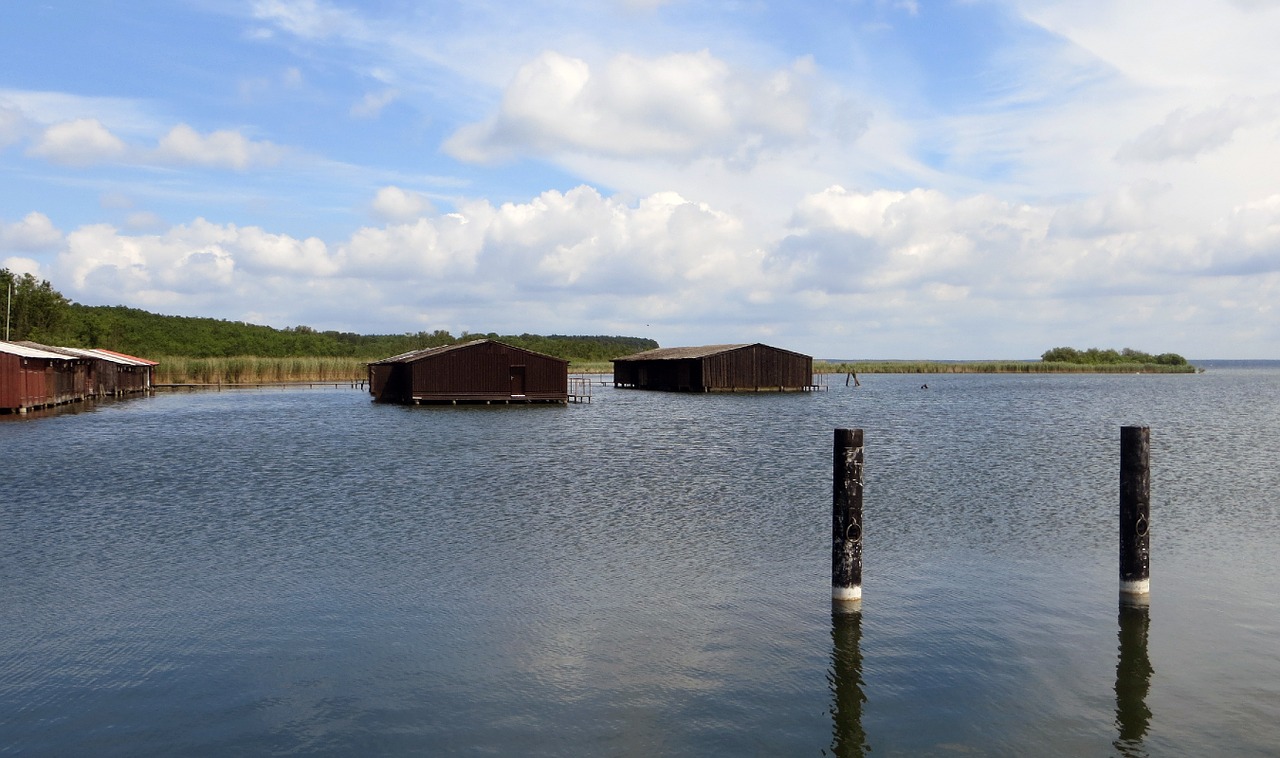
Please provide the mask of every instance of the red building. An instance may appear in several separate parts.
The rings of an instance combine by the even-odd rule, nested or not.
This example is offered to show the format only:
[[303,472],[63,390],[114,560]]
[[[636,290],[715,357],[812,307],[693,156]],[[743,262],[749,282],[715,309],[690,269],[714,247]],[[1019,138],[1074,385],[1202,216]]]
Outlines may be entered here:
[[88,392],[88,360],[10,342],[0,341],[0,412],[9,413],[13,412],[24,413],[30,410],[83,400]]

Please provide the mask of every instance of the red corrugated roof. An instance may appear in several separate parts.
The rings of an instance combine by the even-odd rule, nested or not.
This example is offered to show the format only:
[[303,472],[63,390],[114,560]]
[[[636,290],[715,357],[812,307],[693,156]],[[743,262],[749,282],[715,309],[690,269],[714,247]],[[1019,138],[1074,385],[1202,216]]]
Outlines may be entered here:
[[94,348],[89,352],[97,352],[136,362],[141,365],[158,366],[158,362],[101,348]]

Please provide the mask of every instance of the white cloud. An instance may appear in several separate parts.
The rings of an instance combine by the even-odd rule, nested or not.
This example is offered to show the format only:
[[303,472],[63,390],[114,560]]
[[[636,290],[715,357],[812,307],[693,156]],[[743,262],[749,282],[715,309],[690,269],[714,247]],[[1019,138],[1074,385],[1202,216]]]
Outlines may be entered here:
[[1146,229],[1145,215],[1132,209],[1135,197],[1123,194],[1112,200],[1059,209],[1009,203],[984,195],[955,199],[932,190],[856,192],[834,187],[806,198],[797,208],[794,233],[780,244],[770,260],[776,269],[792,279],[796,287],[843,294],[915,291],[921,298],[944,291],[1010,302],[1031,298],[1045,299],[1103,295],[1123,292],[1166,293],[1186,287],[1188,276],[1214,275],[1194,240],[1176,232]]
[[1239,207],[1217,223],[1206,241],[1205,248],[1212,270],[1226,274],[1243,275],[1274,274],[1280,271],[1280,193]]
[[63,239],[61,231],[57,229],[46,215],[38,212],[31,212],[20,221],[9,223],[0,222],[0,250],[15,251],[39,251],[55,249]]
[[158,231],[164,228],[165,224],[164,219],[156,213],[149,211],[139,211],[128,214],[126,218],[125,227],[132,231]]
[[5,268],[14,273],[20,276],[30,274],[38,279],[48,279],[42,272],[42,268],[39,262],[31,258],[16,256],[11,256],[0,260],[0,268]]
[[371,206],[372,213],[381,220],[393,222],[404,222],[412,220],[432,212],[433,206],[429,199],[421,193],[402,189],[396,186],[388,186],[380,189],[376,194]]
[[[128,235],[107,224],[88,225],[70,233],[55,266],[74,295],[95,302],[115,303],[127,292],[130,301],[145,307],[171,306],[192,295],[234,300],[245,286],[254,290],[255,296],[267,299],[285,298],[307,278],[331,276],[337,269],[325,243],[313,238],[301,240],[251,227],[214,224],[199,218],[190,224],[174,226],[163,234]],[[268,291],[278,286],[279,292]]]
[[178,124],[162,135],[153,150],[127,143],[96,118],[81,118],[55,123],[45,128],[25,153],[65,166],[84,167],[107,162],[137,165],[191,165],[239,170],[276,164],[287,153],[285,149],[268,141],[254,141],[233,130],[219,130],[204,135],[185,124]]
[[253,15],[256,19],[272,23],[294,35],[309,39],[318,39],[349,32],[353,26],[358,24],[358,17],[351,13],[316,0],[260,0],[253,4]]
[[653,156],[685,160],[709,152],[727,157],[746,156],[764,146],[801,140],[808,135],[810,106],[806,85],[813,64],[803,59],[792,67],[763,76],[744,74],[704,51],[645,59],[630,55],[617,55],[597,72],[584,60],[548,51],[522,67],[504,93],[499,111],[491,120],[461,128],[445,143],[445,150],[461,160],[490,161],[525,153],[552,155],[571,152],[638,158]]
[[451,214],[436,220],[420,219],[412,223],[394,224],[381,228],[366,227],[359,230],[345,243],[338,246],[338,258],[347,275],[373,280],[416,281],[426,294],[464,292],[474,284],[468,276],[475,271],[477,258],[481,253],[484,228],[465,216]]
[[1273,73],[1280,64],[1280,49],[1273,43],[1280,28],[1280,6],[1274,3],[1245,8],[1228,0],[1165,0],[1157,9],[1142,3],[1116,3],[1105,0],[1013,0],[1023,16],[1071,42],[1077,48],[1108,64],[1128,81],[1144,87],[1173,92],[1192,90],[1221,98],[1224,89],[1241,94],[1264,95],[1274,91]]
[[250,102],[277,94],[280,89],[287,91],[301,89],[305,84],[305,77],[299,68],[291,66],[285,69],[274,76],[260,76],[241,79],[237,85],[237,90],[241,99]]
[[1228,144],[1238,129],[1275,117],[1275,107],[1269,103],[1261,102],[1254,98],[1233,98],[1222,106],[1193,112],[1187,107],[1178,108],[1167,116],[1162,123],[1146,130],[1130,141],[1123,144],[1117,154],[1118,160],[1156,162],[1172,159],[1191,160],[1200,154]]
[[113,134],[98,119],[84,118],[55,124],[45,129],[34,144],[27,151],[29,155],[38,156],[59,164],[80,167],[119,159],[126,154],[127,146],[121,139]]
[[29,128],[22,112],[15,108],[7,106],[0,100],[0,150],[17,142],[24,137]]
[[178,124],[162,137],[154,153],[154,158],[163,163],[191,164],[211,167],[244,170],[252,167],[273,165],[279,161],[285,151],[278,146],[266,141],[253,141],[232,130],[218,130],[204,136],[186,124]]
[[38,133],[39,129],[56,124],[84,119],[93,119],[110,126],[111,132],[132,135],[145,134],[153,130],[157,123],[147,103],[138,100],[123,98],[86,96],[64,92],[0,89],[0,107],[17,113],[26,124],[26,132]]
[[[656,193],[631,203],[584,186],[565,192],[549,191],[520,204],[461,200],[453,211],[359,230],[337,243],[200,220],[143,236],[104,225],[88,225],[68,234],[55,270],[80,302],[128,302],[142,307],[173,308],[240,319],[270,315],[278,326],[305,323],[348,329],[347,318],[393,331],[423,328],[589,332],[606,327],[622,333],[656,334],[663,340],[729,341],[771,338],[795,348],[832,354],[832,340],[851,345],[844,357],[1030,357],[1054,343],[1122,344],[1187,353],[1212,349],[1213,344],[1190,342],[1201,322],[1267,312],[1280,284],[1280,195],[1242,205],[1199,236],[1145,227],[1145,206],[1163,197],[1141,189],[1062,207],[1011,203],[986,195],[955,197],[933,190],[859,192],[833,186],[798,202],[787,235],[764,243],[745,233],[744,217],[669,193]],[[911,356],[893,343],[909,333]]]
[[396,100],[400,94],[396,89],[387,89],[380,92],[365,94],[363,98],[351,107],[350,116],[366,119],[378,117],[384,108]]

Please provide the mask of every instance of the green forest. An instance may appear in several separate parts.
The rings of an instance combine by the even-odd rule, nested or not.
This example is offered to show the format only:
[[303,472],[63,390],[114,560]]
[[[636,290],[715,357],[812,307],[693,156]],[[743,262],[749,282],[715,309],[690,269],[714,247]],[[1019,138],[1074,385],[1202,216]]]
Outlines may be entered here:
[[[621,336],[513,335],[466,333],[456,336],[444,331],[373,335],[316,330],[304,325],[283,329],[218,319],[161,315],[122,306],[86,306],[71,302],[44,280],[0,269],[0,295],[6,298],[7,340],[27,340],[49,345],[104,348],[142,357],[182,356],[196,358],[251,356],[278,358],[307,356],[374,360],[409,351],[486,338],[495,339],[514,346],[580,362],[606,362],[613,358],[658,347],[653,339]],[[12,285],[12,299],[7,297]]]

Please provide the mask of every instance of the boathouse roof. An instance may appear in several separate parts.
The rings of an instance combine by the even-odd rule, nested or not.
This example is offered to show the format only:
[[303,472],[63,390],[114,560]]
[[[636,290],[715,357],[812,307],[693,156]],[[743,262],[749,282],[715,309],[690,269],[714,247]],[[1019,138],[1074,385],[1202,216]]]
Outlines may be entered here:
[[0,341],[0,351],[23,357],[32,358],[66,360],[71,359],[71,356],[54,352],[48,349],[39,348],[13,342]]
[[33,349],[55,354],[61,358],[84,358],[96,360],[104,360],[114,364],[130,366],[158,366],[158,362],[100,348],[80,348],[56,346],[50,346],[30,341],[21,341],[13,344],[18,344]]
[[758,347],[797,355],[801,354],[760,343],[739,343],[686,347],[658,348],[614,359],[613,362],[628,361],[648,361],[693,359],[704,358],[750,347]]
[[421,404],[428,403],[568,403],[568,360],[536,352],[488,339],[481,339],[408,352],[368,363],[370,392],[377,401]]
[[85,351],[100,356],[106,359],[113,359],[133,365],[150,366],[159,366],[158,362],[102,348],[92,348]]
[[744,344],[724,344],[684,347],[659,348],[613,359],[615,387],[672,391],[710,392],[717,391],[805,391],[813,387],[812,357],[759,343]]
[[465,342],[422,349],[408,352],[371,362],[369,365],[375,365],[395,363],[411,363],[425,358],[437,356],[454,351],[491,343],[502,347],[527,353],[543,358],[568,363],[567,359],[560,358],[506,344],[496,340],[486,339],[480,339]]

